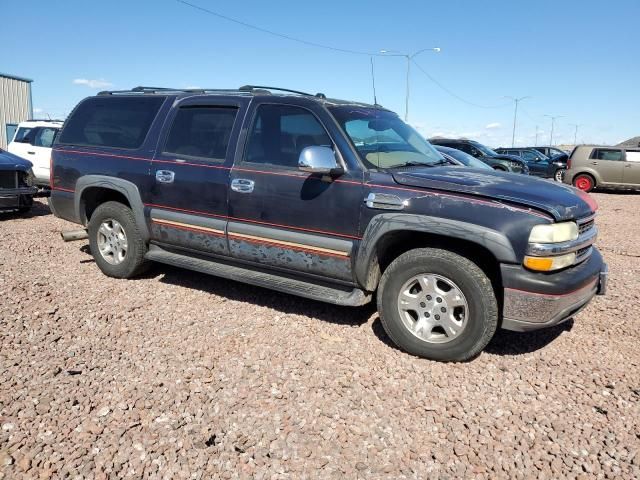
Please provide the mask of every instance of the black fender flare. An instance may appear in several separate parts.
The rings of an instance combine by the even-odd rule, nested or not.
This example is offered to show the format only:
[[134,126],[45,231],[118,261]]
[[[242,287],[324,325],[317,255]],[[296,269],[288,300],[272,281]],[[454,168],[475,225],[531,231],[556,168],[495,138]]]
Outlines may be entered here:
[[86,175],[79,178],[76,183],[76,192],[74,200],[74,207],[76,218],[83,219],[81,212],[81,200],[84,192],[87,188],[96,187],[113,190],[123,195],[128,200],[143,238],[147,241],[150,237],[144,212],[144,206],[137,186],[130,181],[115,177],[103,175]]
[[355,275],[358,283],[368,290],[375,289],[376,285],[372,285],[372,279],[371,270],[374,264],[373,260],[376,253],[376,245],[386,235],[392,232],[408,231],[427,233],[470,242],[483,247],[492,253],[499,263],[518,263],[517,257],[510,241],[503,233],[480,225],[444,218],[413,214],[391,213],[384,213],[373,217],[366,229],[360,243],[356,257],[355,266]]

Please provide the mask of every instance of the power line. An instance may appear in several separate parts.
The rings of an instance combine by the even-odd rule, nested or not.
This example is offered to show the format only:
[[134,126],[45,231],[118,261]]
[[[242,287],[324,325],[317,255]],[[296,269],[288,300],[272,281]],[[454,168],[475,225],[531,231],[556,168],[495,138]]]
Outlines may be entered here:
[[444,91],[453,97],[464,103],[478,108],[489,109],[494,109],[503,108],[511,104],[511,102],[498,105],[483,105],[472,102],[458,95],[446,87],[425,70],[416,62],[412,60],[412,63],[431,81]]
[[230,17],[201,6],[182,0],[176,0],[177,2],[208,14],[225,20],[260,32],[309,46],[349,54],[365,56],[384,56],[383,54],[374,52],[368,52],[335,47],[314,42],[302,39],[277,32],[252,24]]

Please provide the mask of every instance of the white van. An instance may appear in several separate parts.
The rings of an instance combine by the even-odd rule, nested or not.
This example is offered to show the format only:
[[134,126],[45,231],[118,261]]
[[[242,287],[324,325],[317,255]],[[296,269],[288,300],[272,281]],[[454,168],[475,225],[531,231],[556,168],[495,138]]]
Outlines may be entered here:
[[33,165],[33,170],[35,177],[35,184],[41,186],[49,186],[49,183],[51,147],[64,122],[57,120],[31,120],[20,123],[12,139],[7,148],[9,152],[30,161]]

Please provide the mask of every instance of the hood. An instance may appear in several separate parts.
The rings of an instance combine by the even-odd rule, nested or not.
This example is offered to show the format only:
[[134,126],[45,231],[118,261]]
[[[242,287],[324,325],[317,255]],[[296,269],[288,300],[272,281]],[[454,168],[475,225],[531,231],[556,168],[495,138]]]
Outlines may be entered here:
[[0,170],[12,170],[27,171],[33,167],[31,162],[15,155],[0,149]]
[[570,186],[519,174],[515,174],[469,168],[462,169],[453,167],[432,167],[393,172],[393,179],[401,185],[468,194],[493,199],[497,199],[534,208],[545,212],[551,215],[558,221],[573,219],[582,217],[592,213],[592,208],[580,195],[578,190]]
[[519,157],[514,155],[504,154],[497,154],[488,158],[492,158],[513,161],[517,162],[524,165],[524,161]]

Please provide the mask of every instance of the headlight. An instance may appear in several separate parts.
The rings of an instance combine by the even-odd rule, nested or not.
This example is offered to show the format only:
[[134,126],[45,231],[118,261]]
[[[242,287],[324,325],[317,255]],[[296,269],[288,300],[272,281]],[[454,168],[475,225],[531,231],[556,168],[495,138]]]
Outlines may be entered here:
[[35,181],[35,176],[32,169],[29,169],[24,176],[24,180],[27,186],[33,186]]
[[529,243],[557,243],[571,241],[577,239],[579,234],[578,225],[574,222],[562,222],[564,223],[559,223],[539,225],[534,226],[531,231],[529,239]]

